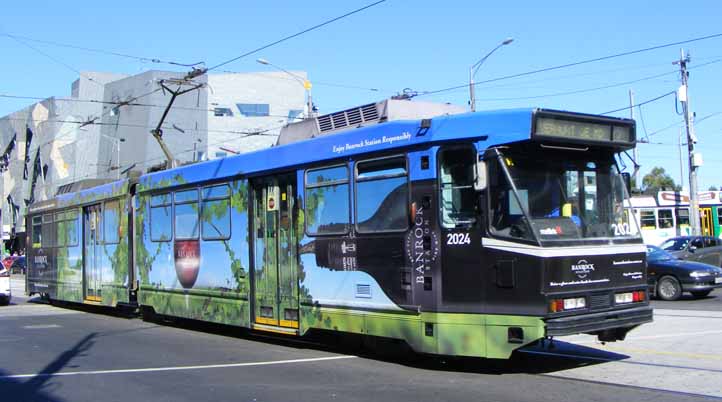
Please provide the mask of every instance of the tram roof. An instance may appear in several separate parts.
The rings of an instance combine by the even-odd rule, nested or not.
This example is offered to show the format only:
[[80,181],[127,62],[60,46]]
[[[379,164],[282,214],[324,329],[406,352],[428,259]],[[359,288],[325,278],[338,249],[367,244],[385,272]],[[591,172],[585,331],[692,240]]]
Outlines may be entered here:
[[141,176],[138,187],[139,191],[146,191],[242,175],[251,175],[337,159],[346,159],[352,156],[432,144],[465,139],[481,143],[485,147],[531,139],[533,113],[538,109],[532,108],[467,113],[431,118],[428,129],[422,127],[423,120],[399,120],[353,129],[279,146],[148,174]]

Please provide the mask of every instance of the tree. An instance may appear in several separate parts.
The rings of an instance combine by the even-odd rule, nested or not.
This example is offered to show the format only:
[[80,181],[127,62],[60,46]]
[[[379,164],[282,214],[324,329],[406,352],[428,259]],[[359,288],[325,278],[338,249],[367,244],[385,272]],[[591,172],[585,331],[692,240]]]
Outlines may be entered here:
[[717,187],[715,186],[710,186],[708,190],[709,191],[719,191]]
[[665,172],[665,169],[661,167],[654,167],[651,171],[643,177],[642,184],[642,190],[645,195],[656,195],[658,191],[665,190],[673,190],[677,191],[681,190],[680,186],[676,185],[673,178]]

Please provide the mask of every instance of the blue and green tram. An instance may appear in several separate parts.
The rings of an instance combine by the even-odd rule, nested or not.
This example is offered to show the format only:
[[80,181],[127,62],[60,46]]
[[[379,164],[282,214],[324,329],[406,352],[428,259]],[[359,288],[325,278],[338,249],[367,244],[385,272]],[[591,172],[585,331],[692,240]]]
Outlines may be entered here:
[[635,146],[635,126],[632,120],[540,109],[523,109],[438,116],[430,119],[380,121],[323,133],[323,119],[310,119],[297,126],[293,139],[268,149],[152,173],[64,195],[31,206],[27,217],[29,238],[27,290],[57,300],[111,306],[131,306],[149,312],[296,336],[318,329],[405,340],[416,352],[507,359],[515,349],[547,337],[584,333],[597,335],[603,341],[622,340],[630,330],[653,319],[647,293],[644,244],[622,208],[629,197],[614,157]]

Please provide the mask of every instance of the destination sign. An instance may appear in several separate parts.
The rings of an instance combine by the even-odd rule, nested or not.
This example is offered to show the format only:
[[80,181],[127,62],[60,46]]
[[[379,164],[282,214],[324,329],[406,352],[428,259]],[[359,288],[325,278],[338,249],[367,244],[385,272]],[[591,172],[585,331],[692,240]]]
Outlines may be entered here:
[[549,137],[559,139],[568,139],[578,143],[605,143],[611,145],[630,145],[634,143],[635,139],[631,125],[621,122],[617,123],[612,121],[584,121],[579,118],[564,118],[560,116],[549,116],[541,115],[536,117],[534,137]]

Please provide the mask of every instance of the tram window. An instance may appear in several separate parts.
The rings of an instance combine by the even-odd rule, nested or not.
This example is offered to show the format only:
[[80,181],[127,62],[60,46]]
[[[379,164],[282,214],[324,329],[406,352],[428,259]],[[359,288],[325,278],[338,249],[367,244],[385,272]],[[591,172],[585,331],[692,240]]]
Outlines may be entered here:
[[176,239],[183,240],[194,239],[198,239],[199,235],[198,189],[182,191],[174,193],[175,213],[175,219],[174,223]]
[[[490,230],[495,236],[515,238],[529,240],[535,240],[524,214],[522,207],[511,189],[509,182],[503,174],[500,167],[493,163],[489,165],[489,200],[490,204],[489,217]],[[517,193],[521,202],[528,208],[528,191],[522,190]]]
[[672,228],[674,225],[672,213],[672,209],[658,209],[658,216],[657,220],[659,229],[663,229]]
[[67,212],[66,213],[66,220],[65,224],[66,230],[66,245],[70,247],[77,246],[78,244],[78,214],[77,210],[72,210]]
[[722,226],[722,207],[718,207],[717,209],[718,225],[721,226]]
[[56,246],[61,247],[66,247],[66,232],[65,213],[56,213],[54,218],[56,230]]
[[309,235],[348,234],[350,217],[348,169],[345,165],[307,171],[305,189],[305,216],[306,230]]
[[32,219],[32,244],[33,248],[37,248],[41,247],[42,220],[42,216],[34,216]]
[[396,231],[406,230],[408,226],[408,191],[406,161],[405,157],[395,157],[367,161],[357,163],[356,170],[356,229],[361,233]]
[[104,236],[105,244],[116,244],[119,242],[120,220],[120,204],[118,200],[105,202],[103,213]]
[[201,230],[203,240],[226,240],[230,238],[231,234],[230,187],[227,184],[217,186],[202,188],[202,209]]
[[169,241],[172,239],[171,203],[170,194],[164,194],[160,195],[152,196],[150,202],[150,236],[151,240],[156,242]]
[[42,247],[54,247],[54,229],[53,216],[49,214],[43,215],[42,222],[42,234],[41,238],[42,242]]
[[640,222],[642,229],[656,229],[656,220],[654,210],[648,209],[640,209]]
[[475,222],[476,210],[475,192],[473,187],[474,179],[474,170],[476,158],[476,151],[472,148],[463,148],[461,149],[448,149],[442,151],[439,158],[440,162],[439,180],[440,184],[440,198],[441,222],[444,227],[452,228],[471,225]]

